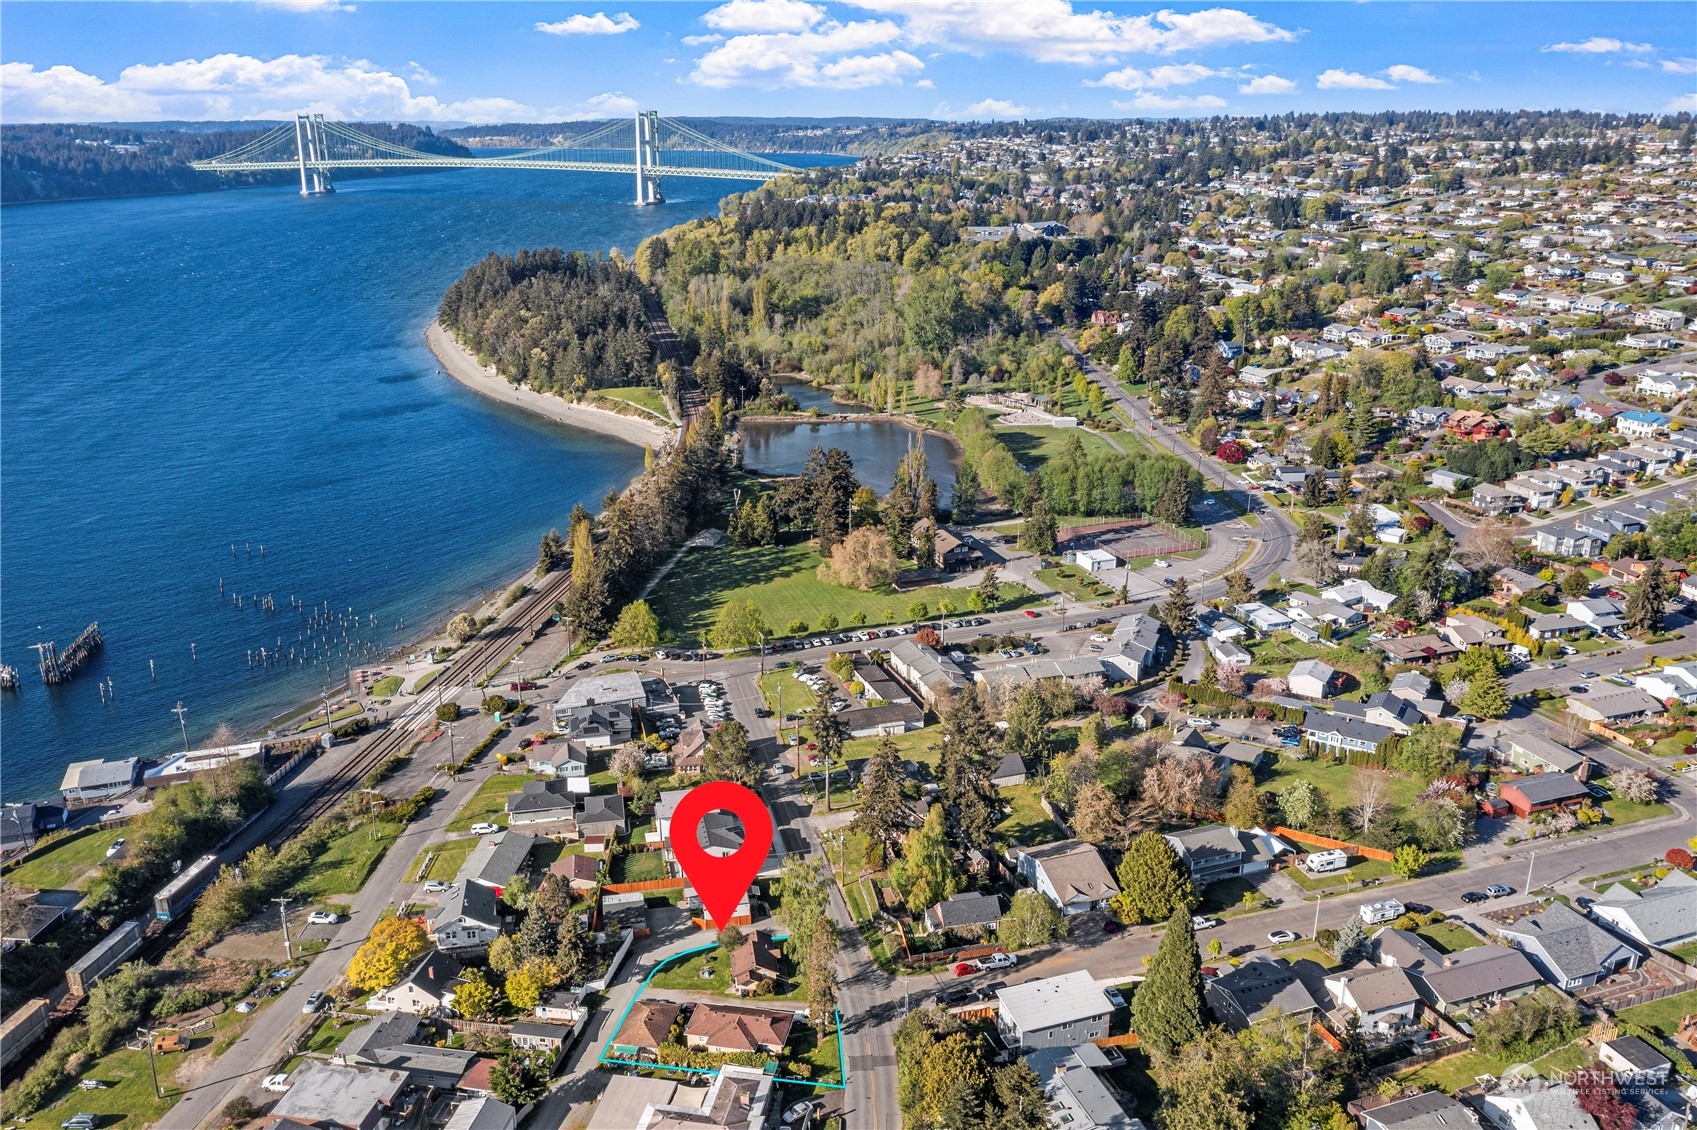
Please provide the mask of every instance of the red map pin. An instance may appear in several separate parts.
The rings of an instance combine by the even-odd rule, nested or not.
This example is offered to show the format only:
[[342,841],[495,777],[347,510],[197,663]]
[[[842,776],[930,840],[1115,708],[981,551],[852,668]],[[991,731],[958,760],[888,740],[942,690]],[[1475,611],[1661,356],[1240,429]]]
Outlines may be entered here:
[[[673,854],[700,898],[709,917],[720,930],[729,922],[767,857],[773,837],[773,826],[765,804],[754,791],[730,781],[713,781],[692,788],[679,801],[670,820],[668,836]],[[699,829],[704,816],[717,811],[728,811],[740,821],[744,832],[742,846],[729,854],[718,854],[700,846]]]

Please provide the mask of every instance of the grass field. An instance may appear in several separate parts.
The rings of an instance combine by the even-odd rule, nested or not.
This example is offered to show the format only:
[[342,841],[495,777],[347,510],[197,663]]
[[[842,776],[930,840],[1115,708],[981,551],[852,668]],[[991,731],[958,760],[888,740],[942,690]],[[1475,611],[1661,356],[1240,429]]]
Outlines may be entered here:
[[[1262,785],[1277,792],[1300,779],[1309,781],[1324,794],[1330,807],[1335,811],[1350,804],[1349,787],[1358,770],[1348,765],[1326,762],[1316,758],[1299,761],[1281,757]],[[1397,807],[1408,807],[1415,800],[1421,787],[1418,781],[1406,775],[1391,774],[1390,799]]]
[[[835,616],[839,629],[856,624],[879,625],[910,621],[909,608],[917,602],[927,605],[927,615],[938,615],[946,599],[958,611],[965,611],[968,589],[933,586],[899,594],[889,587],[868,592],[824,583],[815,575],[821,559],[814,546],[800,545],[689,550],[648,598],[666,635],[677,642],[696,643],[711,629],[719,609],[730,600],[753,600],[773,634],[787,634],[790,623],[800,621],[817,631],[826,615]],[[1019,584],[1003,584],[1001,593],[1004,608],[1038,601]]]
[[[121,1048],[95,1061],[80,1077],[106,1083],[106,1089],[85,1092],[73,1086],[57,1101],[22,1124],[29,1130],[57,1130],[72,1114],[86,1112],[100,1116],[100,1127],[136,1127],[168,1124],[169,1104],[156,1098],[150,1073],[148,1052]],[[177,1090],[171,1078],[176,1063],[171,1057],[161,1057],[158,1064],[161,1085],[169,1095]]]
[[1287,868],[1284,874],[1306,890],[1322,890],[1366,879],[1382,879],[1392,874],[1390,863],[1385,861],[1363,859],[1346,870],[1311,876],[1296,867]]
[[1058,457],[1070,437],[1078,437],[1087,455],[1109,453],[1114,449],[1105,439],[1084,428],[1068,428],[1034,425],[1018,427],[994,427],[994,432],[1022,466],[1031,469],[1038,469],[1051,458]]
[[406,826],[401,823],[367,823],[339,835],[289,892],[295,897],[310,901],[322,901],[330,897],[357,894],[390,845],[397,839]]
[[389,675],[373,683],[370,692],[373,697],[382,698],[391,696],[399,691],[404,681],[403,677],[399,675]]
[[509,795],[522,789],[529,776],[523,774],[504,774],[496,773],[483,782],[453,821],[446,827],[448,832],[467,832],[475,823],[490,822],[505,825],[505,805]]
[[1445,922],[1432,925],[1419,927],[1414,933],[1433,945],[1440,953],[1451,954],[1483,944],[1482,939],[1473,931],[1458,923]]
[[91,869],[99,867],[104,861],[107,848],[123,835],[123,828],[96,828],[88,832],[58,842],[39,856],[6,873],[6,882],[22,887],[41,890],[70,888]]
[[1672,1037],[1683,1017],[1697,1012],[1697,989],[1623,1010],[1617,1015],[1620,1019],[1656,1033],[1665,1039]]
[[1040,795],[1038,787],[1032,783],[1000,789],[1001,798],[1010,805],[1010,813],[997,825],[996,833],[1019,845],[1026,846],[1050,842],[1061,838],[1061,829],[1049,817],[1039,802]]
[[940,731],[934,728],[908,732],[888,738],[862,738],[845,741],[843,748],[843,758],[846,763],[869,759],[881,743],[886,740],[893,742],[900,758],[935,767],[939,759]]
[[1637,803],[1617,797],[1603,802],[1601,806],[1610,818],[1611,824],[1617,826],[1662,816],[1669,814],[1672,810],[1668,804],[1659,802],[1650,804]]
[[[415,881],[433,880],[452,881],[478,841],[474,836],[430,845],[420,853],[406,874]],[[429,866],[421,872],[420,867],[428,856]]]
[[617,858],[616,865],[618,872],[617,882],[636,882],[666,878],[663,853],[656,851],[627,852]]
[[628,386],[599,389],[595,391],[597,396],[619,401],[640,409],[655,416],[660,420],[669,422],[670,416],[662,394],[659,389],[642,386]]
[[1090,575],[1074,564],[1063,564],[1057,567],[1039,570],[1035,576],[1051,587],[1082,602],[1104,600],[1114,596],[1115,590]]

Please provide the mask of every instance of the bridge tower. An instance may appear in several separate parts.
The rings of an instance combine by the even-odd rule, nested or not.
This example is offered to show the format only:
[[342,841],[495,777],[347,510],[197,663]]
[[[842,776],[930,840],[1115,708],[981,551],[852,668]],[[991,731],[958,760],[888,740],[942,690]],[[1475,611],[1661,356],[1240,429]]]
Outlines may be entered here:
[[635,205],[642,206],[664,203],[664,198],[660,188],[658,140],[658,111],[638,112],[635,116],[635,162],[636,186]]
[[327,170],[318,163],[328,157],[328,137],[325,131],[323,115],[296,115],[295,128],[298,167],[300,175],[302,195],[330,194],[335,191]]

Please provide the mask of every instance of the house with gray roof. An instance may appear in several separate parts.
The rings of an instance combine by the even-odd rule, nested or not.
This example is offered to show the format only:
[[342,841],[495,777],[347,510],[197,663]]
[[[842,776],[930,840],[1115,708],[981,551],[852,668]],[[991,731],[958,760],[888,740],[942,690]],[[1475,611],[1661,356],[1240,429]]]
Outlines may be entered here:
[[1173,654],[1173,639],[1165,624],[1146,613],[1135,613],[1121,618],[1105,649],[1102,660],[1105,667],[1125,681],[1134,682],[1142,680],[1165,666]]
[[966,678],[960,667],[952,660],[932,649],[911,639],[902,639],[890,648],[889,666],[892,672],[918,694],[928,706],[934,706],[940,698],[961,690],[966,684]]
[[1437,962],[1409,970],[1423,997],[1434,1009],[1452,1015],[1523,996],[1535,990],[1544,981],[1538,970],[1520,950],[1484,944],[1440,957]]
[[289,1077],[289,1087],[267,1114],[267,1124],[313,1127],[374,1127],[386,1121],[391,1113],[399,1113],[398,1098],[409,1083],[407,1072],[396,1069],[338,1065],[307,1058]]
[[1539,911],[1498,927],[1498,932],[1526,956],[1549,983],[1564,990],[1586,987],[1613,973],[1637,968],[1643,956],[1639,950],[1579,914],[1563,903],[1552,902]]
[[1017,752],[1009,750],[1004,753],[991,777],[991,783],[999,788],[1012,787],[1025,784],[1027,779],[1027,770],[1021,758]]
[[565,778],[552,780],[534,779],[526,781],[520,791],[509,795],[505,805],[509,826],[566,823],[575,820],[578,791],[572,788],[573,782]]
[[1226,825],[1206,825],[1168,834],[1164,837],[1185,865],[1196,885],[1200,887],[1221,879],[1266,872],[1275,858],[1291,849],[1277,837],[1260,829],[1242,830]]
[[1564,1082],[1535,1079],[1482,1095],[1479,1101],[1485,1116],[1490,1122],[1504,1130],[1595,1130],[1596,1122],[1580,1107],[1577,1094]]
[[1025,1056],[1025,1061],[1038,1076],[1049,1107],[1050,1125],[1068,1130],[1144,1130],[1144,1123],[1127,1113],[1096,1073],[1098,1069],[1110,1067],[1110,1062],[1100,1047],[1086,1042],[1074,1047],[1057,1047],[1040,1049]]
[[1418,671],[1410,670],[1399,673],[1391,679],[1388,693],[1413,705],[1425,719],[1435,719],[1444,713],[1447,703],[1437,691],[1430,676]]
[[469,883],[478,883],[493,889],[498,898],[502,895],[505,887],[514,875],[526,873],[531,854],[538,841],[536,837],[521,833],[509,831],[483,837],[469,855],[457,874],[456,881],[462,888]]
[[418,1031],[419,1018],[415,1015],[391,1011],[366,1022],[348,1034],[338,1046],[331,1058],[333,1064],[377,1064],[376,1053],[388,1048],[412,1042]]
[[997,1026],[1008,1045],[1033,1049],[1074,1047],[1108,1035],[1108,1019],[1113,1009],[1091,972],[1079,971],[1026,982],[997,991]]
[[1478,1115],[1452,1097],[1441,1092],[1425,1092],[1361,1112],[1362,1130],[1468,1130],[1479,1125]]
[[1539,734],[1526,730],[1504,726],[1498,733],[1497,753],[1511,765],[1525,773],[1553,773],[1575,774],[1587,758]]
[[1036,847],[1016,849],[1016,867],[1023,878],[1057,905],[1068,916],[1106,907],[1109,899],[1121,892],[1094,845],[1075,840],[1067,840]]
[[[1243,1030],[1262,1020],[1285,1015],[1304,1016],[1321,1013],[1324,1009],[1321,999],[1295,967],[1269,955],[1254,955],[1238,966],[1204,982],[1205,999],[1216,1020],[1226,1027]],[[1324,975],[1318,966],[1306,962],[1317,975]]]
[[494,888],[474,882],[457,884],[443,896],[431,918],[429,937],[439,950],[448,951],[481,950],[504,932]]
[[1303,740],[1330,750],[1375,752],[1396,732],[1389,728],[1369,722],[1346,713],[1331,712],[1311,709],[1307,712],[1303,726]]
[[1338,1009],[1362,1031],[1393,1032],[1413,1023],[1422,998],[1407,971],[1395,966],[1377,966],[1364,963],[1354,968],[1334,973],[1326,978],[1325,985]]
[[1697,940],[1697,879],[1687,872],[1673,870],[1653,887],[1639,891],[1618,883],[1603,891],[1591,908],[1592,916],[1617,932],[1645,944],[1665,949]]
[[981,935],[998,924],[1002,913],[1000,898],[996,894],[982,891],[968,891],[959,893],[925,910],[925,920],[932,930]]
[[624,798],[616,794],[598,794],[583,797],[581,810],[577,814],[576,823],[579,834],[583,836],[603,835],[611,838],[625,833],[628,828]]
[[113,761],[95,759],[73,762],[66,768],[61,785],[61,793],[68,806],[90,805],[111,799],[133,788],[137,777],[138,759],[132,758]]

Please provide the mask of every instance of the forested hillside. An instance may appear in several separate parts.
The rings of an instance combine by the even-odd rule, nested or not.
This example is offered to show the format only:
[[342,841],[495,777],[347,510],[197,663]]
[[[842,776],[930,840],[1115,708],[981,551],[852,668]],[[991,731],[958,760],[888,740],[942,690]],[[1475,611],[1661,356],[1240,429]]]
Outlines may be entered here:
[[642,286],[624,264],[555,249],[521,252],[516,256],[489,255],[448,288],[438,312],[443,325],[456,332],[468,347],[510,381],[523,382],[538,391],[575,396],[592,389],[656,384],[656,373],[643,310]]
[[[191,169],[188,162],[214,157],[249,142],[275,126],[275,122],[221,129],[206,129],[202,123],[189,130],[157,126],[9,125],[0,130],[0,202],[12,203],[206,191],[248,185],[289,183],[297,174],[287,171],[223,177]],[[471,152],[455,141],[435,134],[430,128],[405,124],[355,123],[357,129],[375,137],[425,152],[469,156]],[[395,173],[391,171],[338,171],[337,180]]]

